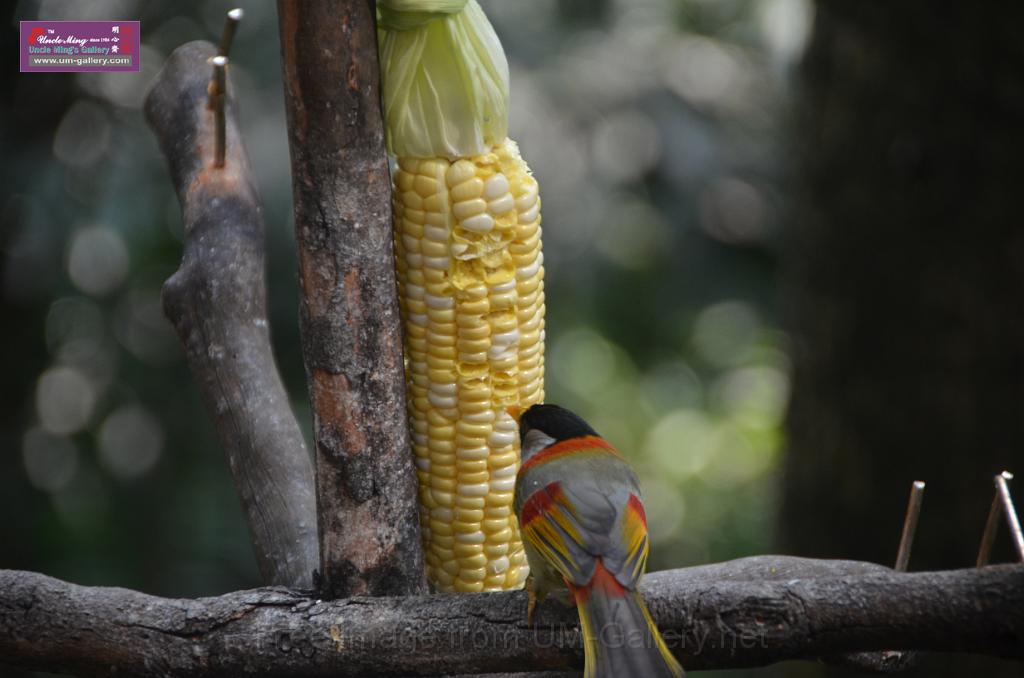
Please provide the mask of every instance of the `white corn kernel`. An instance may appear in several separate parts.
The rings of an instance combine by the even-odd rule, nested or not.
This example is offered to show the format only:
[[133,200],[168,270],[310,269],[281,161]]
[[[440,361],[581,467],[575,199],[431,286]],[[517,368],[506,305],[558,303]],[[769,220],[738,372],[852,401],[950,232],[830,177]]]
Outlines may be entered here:
[[486,213],[480,213],[462,220],[459,225],[464,229],[479,233],[487,233],[493,230],[494,226],[494,221],[493,217]]

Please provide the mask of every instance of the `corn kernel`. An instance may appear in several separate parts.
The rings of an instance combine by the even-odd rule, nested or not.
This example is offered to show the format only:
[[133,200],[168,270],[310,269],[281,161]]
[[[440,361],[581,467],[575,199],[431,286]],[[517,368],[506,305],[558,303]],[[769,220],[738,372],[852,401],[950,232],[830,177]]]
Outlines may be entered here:
[[456,203],[468,200],[479,198],[484,194],[484,181],[478,177],[473,177],[452,187],[449,194],[452,201]]

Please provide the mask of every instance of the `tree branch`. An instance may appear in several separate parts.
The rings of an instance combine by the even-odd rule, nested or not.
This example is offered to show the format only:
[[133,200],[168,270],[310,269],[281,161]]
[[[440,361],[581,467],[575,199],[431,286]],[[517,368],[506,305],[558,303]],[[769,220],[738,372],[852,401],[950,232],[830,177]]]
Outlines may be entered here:
[[322,594],[332,598],[355,594],[392,595],[421,592],[425,587],[415,483],[406,414],[403,352],[393,259],[389,177],[380,108],[374,2],[370,0],[326,0],[316,3],[279,0],[278,5],[292,169],[295,218],[302,297],[300,311],[302,346],[314,419],[316,482],[320,534]]
[[[80,587],[34,573],[0,570],[0,661],[30,669],[107,675],[115,667],[119,675],[216,676],[258,671],[277,676],[354,676],[471,674],[505,671],[564,670],[582,663],[575,611],[553,602],[542,607],[533,630],[525,625],[526,596],[523,592],[318,600],[284,589],[261,589],[196,600],[162,599],[123,589]],[[1024,565],[1003,565],[974,569],[905,574],[867,563],[763,556],[700,567],[654,573],[642,585],[653,615],[687,669],[717,669],[760,666],[787,659],[817,659],[850,652],[906,649],[973,652],[1024,659]]]
[[181,205],[186,229],[181,267],[163,286],[164,307],[184,346],[186,357],[215,425],[246,514],[260,572],[265,583],[310,588],[318,558],[312,464],[273,358],[266,313],[264,257],[264,227],[262,211],[229,99],[226,117],[227,158],[224,168],[214,168],[214,112],[207,107],[213,46],[205,42],[191,42],[173,51],[146,99],[146,114],[166,156]]

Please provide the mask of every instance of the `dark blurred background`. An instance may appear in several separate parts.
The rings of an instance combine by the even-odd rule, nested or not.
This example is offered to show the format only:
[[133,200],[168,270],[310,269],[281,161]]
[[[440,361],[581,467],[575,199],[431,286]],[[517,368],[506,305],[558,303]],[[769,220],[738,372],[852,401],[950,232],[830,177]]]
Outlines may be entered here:
[[[772,552],[889,562],[894,559],[910,481],[929,482],[911,569],[971,566],[999,469],[1024,470],[1024,229],[1021,225],[1024,139],[1024,4],[767,0],[481,0],[506,47],[512,71],[512,133],[540,181],[544,215],[549,399],[577,410],[632,457],[642,477],[653,541],[651,570]],[[183,224],[166,169],[139,109],[148,85],[168,54],[183,41],[218,38],[226,9],[240,5],[247,12],[231,54],[242,129],[266,208],[271,323],[278,362],[308,437],[309,415],[297,330],[297,289],[288,158],[275,8],[272,2],[92,0],[20,0],[7,14],[0,121],[0,296],[4,377],[0,400],[0,568],[31,569],[82,584],[126,586],[165,596],[210,595],[259,584],[244,522],[221,452],[159,300],[160,287],[179,262]],[[15,65],[18,19],[141,19],[143,68],[139,74],[19,74]],[[812,664],[773,669],[778,676],[818,671]],[[986,670],[1018,676],[1020,666],[991,664]],[[1003,534],[994,556],[1012,557]]]

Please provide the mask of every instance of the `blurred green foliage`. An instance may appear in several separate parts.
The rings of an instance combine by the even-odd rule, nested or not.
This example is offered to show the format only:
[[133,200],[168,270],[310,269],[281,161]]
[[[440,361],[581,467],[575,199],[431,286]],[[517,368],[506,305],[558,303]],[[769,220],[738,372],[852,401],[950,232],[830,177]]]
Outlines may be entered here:
[[[776,238],[789,67],[802,47],[811,13],[806,0],[481,0],[506,45],[512,70],[512,133],[541,182],[547,274],[548,398],[578,411],[634,460],[644,485],[653,538],[652,570],[718,560],[770,550],[783,413],[789,388],[786,343],[774,317]],[[37,570],[80,583],[128,586],[163,595],[194,596],[259,585],[246,530],[221,451],[159,302],[160,285],[178,267],[182,220],[159,152],[139,109],[147,86],[170,51],[187,40],[218,38],[228,2],[107,0],[21,0],[10,19],[142,19],[142,70],[139,74],[20,75],[8,81],[3,114],[2,295],[5,322],[0,505],[0,567]],[[287,146],[274,4],[239,1],[247,12],[232,51],[231,71],[249,153],[263,197],[267,222],[270,312],[275,348],[297,414],[308,435],[309,416],[297,328],[297,295]]]

